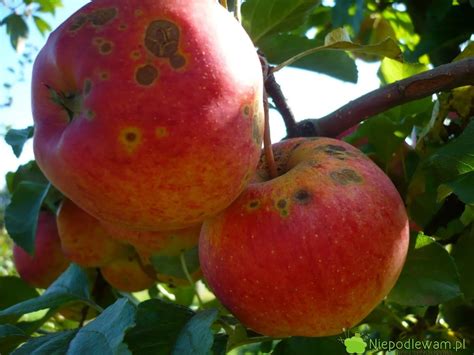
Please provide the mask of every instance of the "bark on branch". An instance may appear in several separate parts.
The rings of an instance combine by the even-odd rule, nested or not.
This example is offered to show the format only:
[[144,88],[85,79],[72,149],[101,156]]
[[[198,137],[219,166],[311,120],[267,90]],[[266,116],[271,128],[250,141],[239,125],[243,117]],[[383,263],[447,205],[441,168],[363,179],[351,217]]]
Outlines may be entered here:
[[375,90],[352,101],[330,114],[319,119],[309,119],[298,122],[296,132],[288,133],[288,137],[307,136],[319,136],[334,137],[364,120],[399,105],[429,96],[436,93],[467,85],[474,85],[474,58],[468,58],[452,63],[442,65],[433,69],[393,83]]

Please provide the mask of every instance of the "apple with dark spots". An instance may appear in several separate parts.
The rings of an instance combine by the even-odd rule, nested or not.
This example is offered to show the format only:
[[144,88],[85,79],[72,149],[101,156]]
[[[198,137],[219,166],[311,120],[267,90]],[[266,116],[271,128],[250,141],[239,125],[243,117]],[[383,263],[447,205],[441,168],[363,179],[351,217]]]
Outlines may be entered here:
[[354,326],[373,310],[393,287],[402,269],[406,257],[409,237],[408,219],[403,202],[389,178],[369,159],[361,152],[345,142],[327,138],[306,139],[298,138],[275,144],[274,149],[279,176],[273,179],[268,176],[265,160],[261,161],[260,168],[254,180],[231,206],[203,224],[199,245],[201,267],[205,278],[219,300],[245,325],[262,334],[276,337],[299,336],[327,336],[337,334]]
[[35,125],[34,146],[36,161],[47,177],[62,193],[87,212],[100,220],[138,230],[174,230],[196,225],[227,207],[239,195],[255,172],[260,153],[263,128],[263,84],[261,66],[253,44],[237,21],[214,0],[128,1],[102,0],[89,3],[74,14],[52,33],[35,61],[33,73],[32,102]]
[[35,237],[35,249],[33,257],[16,244],[13,248],[13,258],[14,264],[21,278],[33,287],[42,288],[46,288],[66,270],[70,262],[63,254],[58,233],[55,215],[48,211],[40,211],[38,219]]
[[62,202],[57,215],[57,222],[59,235],[63,252],[68,259],[84,267],[99,267],[105,265],[118,258],[127,254],[130,247],[123,243],[120,243],[111,237],[98,220],[81,209],[70,200],[64,199]]

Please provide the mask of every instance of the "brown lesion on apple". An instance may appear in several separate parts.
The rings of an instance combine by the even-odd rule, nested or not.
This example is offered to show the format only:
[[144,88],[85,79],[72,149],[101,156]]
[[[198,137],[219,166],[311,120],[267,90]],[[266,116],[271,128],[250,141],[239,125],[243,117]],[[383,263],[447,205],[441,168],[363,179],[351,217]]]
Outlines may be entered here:
[[295,192],[293,196],[295,201],[300,204],[307,204],[312,201],[312,196],[310,192],[308,190],[304,189],[300,189]]
[[158,139],[161,139],[166,137],[170,134],[169,133],[166,127],[157,127],[155,130],[155,134]]
[[109,79],[110,77],[110,73],[107,71],[102,71],[101,73],[100,71],[99,78],[103,81],[105,81]]
[[364,179],[354,171],[355,170],[345,168],[347,169],[336,170],[331,172],[330,175],[331,179],[334,181],[338,184],[343,185],[347,185],[353,183],[361,183]]
[[95,112],[92,110],[88,109],[87,111],[86,109],[85,115],[86,119],[90,121],[94,119],[95,117]]
[[70,25],[69,30],[71,32],[76,32],[86,24],[88,20],[88,16],[84,14],[79,14],[72,20],[72,24]]
[[242,110],[243,115],[246,117],[250,117],[251,113],[251,107],[248,105],[244,105],[243,109]]
[[69,32],[76,32],[83,27],[88,23],[95,27],[99,27],[105,25],[111,21],[117,16],[118,12],[116,8],[112,7],[110,8],[98,9],[89,14],[78,14],[72,21],[72,23],[69,28]]
[[251,212],[256,210],[259,209],[261,204],[259,200],[251,200],[247,205],[246,207],[247,211]]
[[134,12],[134,16],[137,17],[139,17],[143,15],[144,13],[142,9],[136,9]]
[[161,58],[167,58],[171,66],[175,69],[180,69],[186,65],[186,59],[183,55],[179,53],[179,45],[181,33],[179,27],[173,22],[166,20],[155,20],[149,24],[146,30],[144,43],[146,48],[155,56]]
[[123,23],[119,25],[118,28],[119,31],[125,31],[128,27],[128,25],[124,23]]
[[142,134],[140,130],[136,127],[129,127],[122,129],[122,130],[119,135],[119,141],[129,153],[132,153],[137,147],[140,143],[142,139]]
[[135,79],[137,83],[143,86],[149,86],[153,84],[156,80],[157,79],[159,74],[158,69],[154,66],[150,64],[147,64],[140,67],[138,67],[135,73]]
[[100,54],[105,55],[107,55],[111,53],[113,48],[113,43],[108,41],[106,41],[99,46],[99,50]]
[[93,26],[101,26],[105,25],[110,22],[117,16],[118,12],[117,8],[112,7],[110,8],[105,8],[96,10],[92,12],[89,16],[90,21]]
[[139,50],[135,50],[130,53],[130,58],[133,60],[137,60],[141,58],[141,54]]
[[289,214],[288,207],[289,209],[289,204],[287,200],[282,198],[276,202],[275,206],[279,213],[282,217],[287,217]]

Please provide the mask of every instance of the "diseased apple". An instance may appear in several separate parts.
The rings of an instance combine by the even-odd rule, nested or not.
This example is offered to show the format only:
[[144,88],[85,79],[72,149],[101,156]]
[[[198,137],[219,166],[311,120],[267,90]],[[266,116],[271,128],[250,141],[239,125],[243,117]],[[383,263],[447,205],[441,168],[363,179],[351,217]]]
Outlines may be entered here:
[[328,138],[310,139],[299,138],[282,142],[274,145],[279,174],[278,178],[269,179],[263,160],[256,178],[229,208],[204,223],[199,244],[201,266],[205,277],[218,298],[242,323],[260,333],[276,337],[297,336],[326,336],[336,334],[355,325],[374,309],[394,285],[400,273],[406,257],[409,236],[408,221],[404,205],[397,191],[387,176],[369,159],[354,147],[344,142]]
[[100,221],[90,215],[81,209],[70,200],[64,199],[61,204],[57,217],[58,230],[62,249],[67,258],[76,263],[84,267],[99,267],[107,264],[117,258],[127,255],[129,247],[113,239],[102,226]]
[[66,270],[70,263],[64,255],[62,251],[56,223],[56,218],[53,213],[46,211],[41,211],[39,214],[35,238],[35,249],[33,257],[20,247],[14,244],[13,251],[13,260],[20,277],[33,287],[46,288],[60,275]]
[[[136,231],[103,222],[103,226],[109,235],[123,243],[128,243],[134,247],[143,265],[152,266],[151,258],[155,256],[179,257],[181,253],[198,246],[201,225],[186,228],[177,230],[161,231]],[[155,270],[158,281],[178,286],[188,285],[189,281],[184,278],[180,278]],[[199,268],[198,270],[190,270],[192,279],[196,281],[202,277],[202,273]]]
[[35,61],[33,72],[32,102],[35,125],[34,150],[38,165],[52,183],[77,205],[98,219],[139,230],[179,229],[195,225],[225,208],[239,195],[255,172],[260,153],[263,127],[261,66],[253,44],[237,21],[214,0],[136,0],[130,1],[102,0],[90,3],[74,14],[52,33]]

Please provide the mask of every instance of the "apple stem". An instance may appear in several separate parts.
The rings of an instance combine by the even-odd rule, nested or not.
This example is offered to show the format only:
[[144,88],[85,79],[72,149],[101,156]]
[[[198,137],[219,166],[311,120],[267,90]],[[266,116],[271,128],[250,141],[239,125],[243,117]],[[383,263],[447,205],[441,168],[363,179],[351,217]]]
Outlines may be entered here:
[[190,285],[193,289],[197,299],[198,300],[199,308],[203,309],[204,308],[204,304],[202,300],[196,287],[196,285],[194,281],[193,281],[188,269],[184,255],[184,252],[180,252],[180,260],[182,268],[183,271]]

